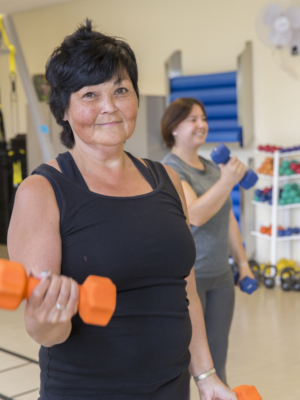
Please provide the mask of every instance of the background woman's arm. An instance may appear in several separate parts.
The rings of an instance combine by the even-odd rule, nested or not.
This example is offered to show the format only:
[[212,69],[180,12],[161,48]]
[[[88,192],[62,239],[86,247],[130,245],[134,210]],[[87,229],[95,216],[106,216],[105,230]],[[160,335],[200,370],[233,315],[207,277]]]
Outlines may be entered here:
[[225,165],[221,165],[221,178],[204,194],[199,199],[191,186],[186,182],[182,180],[182,185],[187,204],[190,222],[192,225],[199,226],[203,225],[209,220],[222,208],[232,189],[243,177],[246,171],[246,167],[235,156]]
[[230,254],[239,267],[239,276],[240,274],[239,281],[240,281],[246,276],[250,277],[254,279],[254,276],[249,266],[245,250],[243,246],[242,240],[240,232],[237,221],[234,215],[232,210],[230,211],[229,232],[229,248]]
[[[41,345],[48,346],[61,343],[67,339],[71,330],[71,318],[77,310],[78,292],[78,285],[68,278],[60,276],[61,270],[61,256],[60,215],[54,192],[49,182],[43,177],[35,175],[26,179],[19,187],[16,196],[8,234],[8,250],[11,261],[18,261],[24,265],[28,275],[39,277],[42,271],[48,271],[48,278],[43,278],[28,300],[25,309],[25,320],[26,328],[30,336]],[[57,302],[65,306],[64,310],[59,310],[55,307]]]

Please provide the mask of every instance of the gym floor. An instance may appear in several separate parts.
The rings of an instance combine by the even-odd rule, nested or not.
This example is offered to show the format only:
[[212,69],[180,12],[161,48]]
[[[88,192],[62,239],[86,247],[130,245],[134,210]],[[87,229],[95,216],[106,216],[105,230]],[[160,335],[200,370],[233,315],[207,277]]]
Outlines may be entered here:
[[[300,400],[300,293],[292,292],[284,292],[278,287],[272,290],[260,287],[258,291],[249,296],[236,289],[236,304],[234,318],[230,336],[230,343],[227,367],[228,381],[232,388],[242,384],[255,385],[264,400]],[[7,400],[36,400],[38,396],[39,379],[38,354],[39,347],[26,333],[23,319],[24,305],[22,304],[16,312],[0,311],[0,399]],[[195,384],[191,381],[191,400],[199,400]],[[0,258],[8,258],[6,247],[0,245]]]

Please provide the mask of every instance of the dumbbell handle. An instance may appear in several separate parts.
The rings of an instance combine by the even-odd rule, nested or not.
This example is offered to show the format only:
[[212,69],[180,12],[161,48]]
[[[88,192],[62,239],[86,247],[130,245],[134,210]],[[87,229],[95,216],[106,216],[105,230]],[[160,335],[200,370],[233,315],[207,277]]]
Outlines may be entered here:
[[262,398],[255,387],[253,386],[242,385],[233,389],[234,392],[236,393],[238,400],[262,400]]
[[[113,315],[116,305],[116,287],[109,278],[90,275],[81,286],[79,284],[79,296],[78,307],[79,315],[85,323],[103,326],[107,325]],[[23,299],[28,299],[40,281],[39,279],[27,276],[26,271],[22,264],[15,262],[11,262],[7,260],[0,260],[0,307],[9,310],[16,310]]]
[[[221,164],[219,163],[226,164],[230,159],[230,152],[228,148],[223,144],[220,144],[214,148],[211,154],[211,159],[217,164]],[[255,185],[256,181],[257,183],[258,178],[257,174],[252,170],[248,170],[245,174],[241,181],[239,182],[241,186],[245,189],[248,189]]]

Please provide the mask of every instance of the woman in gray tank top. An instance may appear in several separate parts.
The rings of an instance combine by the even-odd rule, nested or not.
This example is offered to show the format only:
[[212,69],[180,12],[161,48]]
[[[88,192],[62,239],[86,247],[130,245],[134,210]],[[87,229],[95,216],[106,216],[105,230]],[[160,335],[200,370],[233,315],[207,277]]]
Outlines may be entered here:
[[205,109],[203,104],[194,98],[180,98],[171,103],[164,113],[161,123],[162,135],[166,145],[173,149],[161,162],[171,167],[180,177],[186,198],[192,233],[195,241],[196,251],[195,273],[198,293],[202,304],[205,320],[208,340],[213,360],[218,376],[227,385],[225,367],[227,353],[229,332],[233,314],[234,304],[234,289],[232,273],[228,261],[229,252],[239,267],[240,280],[247,276],[253,278],[243,246],[237,222],[231,208],[230,192],[246,173],[246,167],[234,156],[228,163],[219,167],[213,162],[198,155],[198,150],[205,142],[208,131],[208,127]]

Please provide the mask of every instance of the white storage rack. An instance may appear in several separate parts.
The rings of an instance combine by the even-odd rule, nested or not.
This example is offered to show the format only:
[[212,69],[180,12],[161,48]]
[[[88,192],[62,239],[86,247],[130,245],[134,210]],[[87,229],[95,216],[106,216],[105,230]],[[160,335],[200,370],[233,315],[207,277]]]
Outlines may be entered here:
[[278,204],[279,198],[279,191],[280,187],[292,180],[296,179],[300,180],[300,174],[296,174],[287,176],[280,176],[279,173],[280,159],[290,159],[290,157],[300,157],[300,151],[294,151],[281,153],[280,151],[276,151],[273,153],[255,150],[255,154],[261,156],[273,157],[273,176],[259,174],[259,177],[272,181],[272,185],[273,189],[272,194],[272,206],[263,202],[253,201],[252,202],[255,206],[269,208],[271,211],[272,236],[255,231],[251,232],[251,234],[257,237],[266,239],[271,241],[271,250],[270,259],[271,265],[277,265],[277,248],[278,242],[286,242],[285,258],[291,259],[291,242],[295,240],[300,240],[300,235],[295,235],[279,237],[277,232],[278,226],[278,212],[284,212],[285,229],[291,225],[291,217],[290,215],[293,209],[300,208],[300,203],[281,206]]

